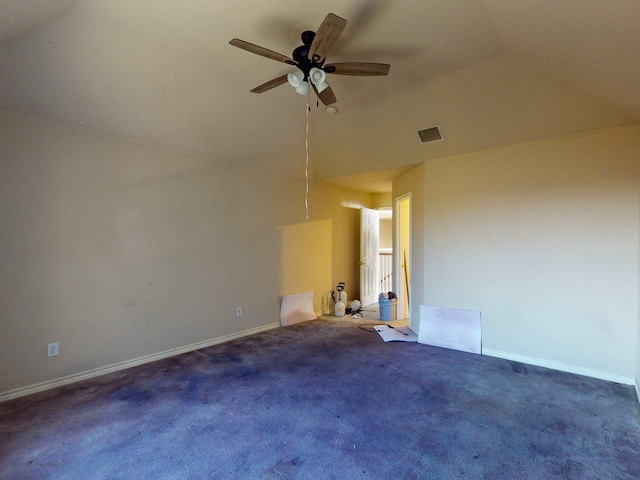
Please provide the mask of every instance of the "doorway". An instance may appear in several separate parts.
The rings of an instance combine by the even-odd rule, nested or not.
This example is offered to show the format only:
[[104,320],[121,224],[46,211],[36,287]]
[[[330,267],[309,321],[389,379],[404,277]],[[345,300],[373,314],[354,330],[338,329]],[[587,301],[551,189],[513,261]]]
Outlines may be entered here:
[[379,208],[379,257],[378,261],[379,267],[379,292],[395,292],[393,281],[393,214],[391,204],[389,207]]
[[393,262],[392,258],[393,246],[393,236],[392,207],[388,206],[375,209],[361,208],[360,249],[360,293],[362,305],[368,306],[378,302],[379,293],[393,291]]
[[396,198],[394,207],[395,213],[395,237],[396,241],[394,247],[395,268],[394,283],[396,292],[398,299],[398,309],[397,313],[398,317],[409,320],[411,317],[410,298],[411,286],[410,275],[411,255],[410,241],[411,233],[411,192]]

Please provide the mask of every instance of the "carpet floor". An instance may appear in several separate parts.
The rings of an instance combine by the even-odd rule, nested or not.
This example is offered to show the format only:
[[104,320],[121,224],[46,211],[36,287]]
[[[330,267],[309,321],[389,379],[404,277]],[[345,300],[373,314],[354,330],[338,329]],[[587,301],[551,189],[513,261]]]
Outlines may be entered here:
[[640,479],[640,407],[633,387],[502,360],[413,343],[384,343],[377,334],[358,328],[358,322],[317,320],[281,328],[0,404],[0,479],[277,479]]

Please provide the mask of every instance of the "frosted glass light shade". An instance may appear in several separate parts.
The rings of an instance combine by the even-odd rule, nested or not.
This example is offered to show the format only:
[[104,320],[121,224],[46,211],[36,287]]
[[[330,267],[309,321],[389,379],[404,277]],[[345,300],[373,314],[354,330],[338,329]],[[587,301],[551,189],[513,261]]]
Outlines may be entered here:
[[304,75],[302,71],[295,71],[297,72],[292,72],[287,75],[287,79],[289,84],[294,87],[296,92],[302,95],[307,95],[309,92],[309,86],[308,82],[304,80]]
[[314,67],[310,71],[310,79],[316,87],[318,94],[330,86],[326,81],[326,74],[323,70]]

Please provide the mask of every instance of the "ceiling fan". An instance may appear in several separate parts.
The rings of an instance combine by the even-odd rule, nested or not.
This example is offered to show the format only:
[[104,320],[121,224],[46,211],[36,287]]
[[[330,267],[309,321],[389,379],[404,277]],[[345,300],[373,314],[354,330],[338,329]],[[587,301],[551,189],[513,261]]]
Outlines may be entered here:
[[309,83],[324,105],[330,105],[336,102],[336,98],[330,86],[326,81],[326,74],[331,74],[361,76],[386,76],[391,68],[389,64],[365,62],[349,62],[325,64],[325,60],[328,52],[344,30],[347,21],[333,13],[329,13],[316,32],[306,31],[301,34],[302,45],[294,49],[291,58],[284,55],[254,44],[235,38],[228,42],[232,45],[250,52],[281,62],[297,67],[298,71],[281,76],[267,82],[251,90],[254,93],[262,93],[288,82],[301,94],[309,94]]

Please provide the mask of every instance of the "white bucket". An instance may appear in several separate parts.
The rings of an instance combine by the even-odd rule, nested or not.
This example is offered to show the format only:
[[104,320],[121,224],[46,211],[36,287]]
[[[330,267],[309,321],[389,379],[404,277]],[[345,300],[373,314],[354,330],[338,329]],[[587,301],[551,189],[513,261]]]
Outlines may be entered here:
[[379,299],[379,304],[380,320],[385,321],[391,321],[396,320],[397,303],[397,299]]

